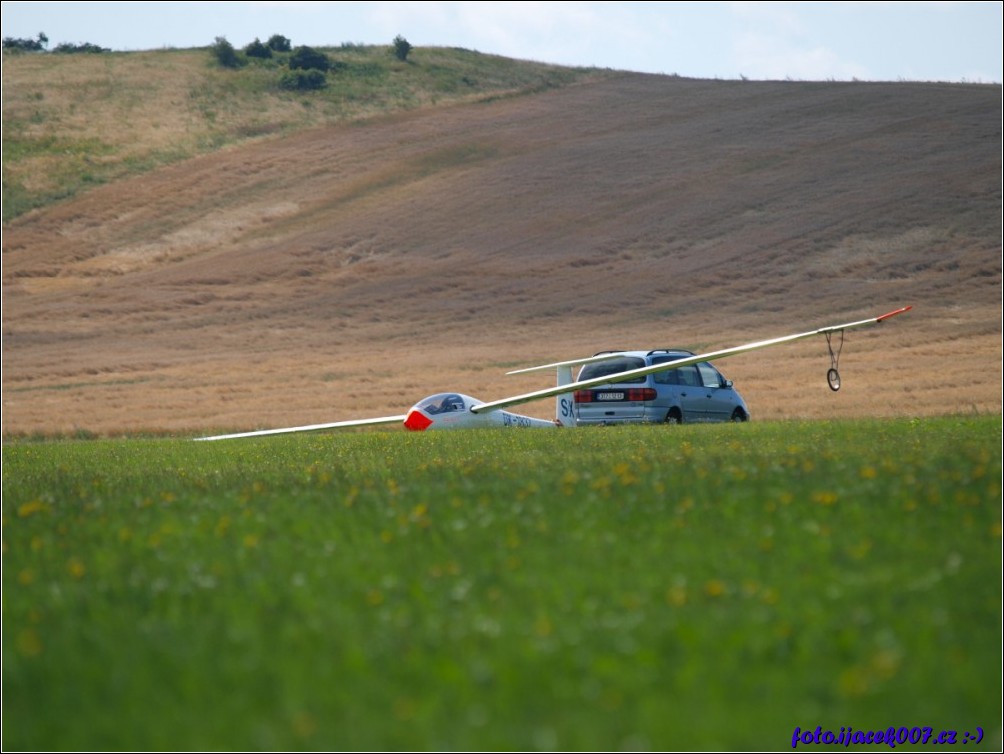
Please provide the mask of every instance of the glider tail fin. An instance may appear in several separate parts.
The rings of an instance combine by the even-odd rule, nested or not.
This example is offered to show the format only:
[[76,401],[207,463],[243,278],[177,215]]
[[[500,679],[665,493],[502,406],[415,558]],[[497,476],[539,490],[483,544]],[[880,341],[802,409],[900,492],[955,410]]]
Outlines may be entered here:
[[[570,392],[556,395],[555,422],[559,427],[576,427],[574,400],[574,394]],[[573,365],[557,365],[557,386],[573,383]]]

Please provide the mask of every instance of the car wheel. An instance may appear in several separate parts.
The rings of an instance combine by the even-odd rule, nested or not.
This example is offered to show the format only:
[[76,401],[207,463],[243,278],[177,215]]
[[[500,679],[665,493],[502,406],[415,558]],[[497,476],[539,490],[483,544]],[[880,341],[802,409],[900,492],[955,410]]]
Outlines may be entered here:
[[672,408],[668,413],[665,420],[665,423],[670,424],[682,424],[682,414],[678,408]]
[[740,408],[736,408],[733,412],[731,418],[732,422],[744,422],[748,420],[748,417],[744,411]]

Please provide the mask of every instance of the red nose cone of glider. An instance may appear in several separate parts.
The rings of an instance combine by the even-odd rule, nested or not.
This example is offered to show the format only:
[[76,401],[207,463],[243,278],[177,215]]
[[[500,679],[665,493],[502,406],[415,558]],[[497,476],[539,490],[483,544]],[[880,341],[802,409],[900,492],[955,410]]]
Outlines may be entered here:
[[404,425],[408,430],[415,431],[424,431],[434,423],[421,412],[416,409],[412,409],[407,416]]

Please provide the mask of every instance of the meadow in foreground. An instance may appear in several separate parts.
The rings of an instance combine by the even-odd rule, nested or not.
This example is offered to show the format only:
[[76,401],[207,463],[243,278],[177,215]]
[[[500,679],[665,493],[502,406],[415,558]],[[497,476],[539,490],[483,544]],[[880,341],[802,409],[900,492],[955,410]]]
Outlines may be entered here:
[[394,431],[286,436],[217,443],[149,439],[8,443],[3,450],[3,749],[727,749],[788,748],[795,728],[875,730],[896,726],[986,732],[977,749],[1000,747],[1001,730],[1001,419],[979,417],[875,421],[408,434]]

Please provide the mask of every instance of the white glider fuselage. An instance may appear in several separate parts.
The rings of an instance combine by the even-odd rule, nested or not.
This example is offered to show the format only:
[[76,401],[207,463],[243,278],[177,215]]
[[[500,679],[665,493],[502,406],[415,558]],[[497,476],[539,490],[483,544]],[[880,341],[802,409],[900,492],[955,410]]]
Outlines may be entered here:
[[196,438],[196,440],[207,441],[243,438],[354,427],[394,424],[401,424],[406,430],[421,431],[451,429],[494,428],[554,428],[560,425],[554,421],[525,416],[498,409],[477,413],[473,409],[484,403],[467,395],[456,393],[440,393],[428,397],[416,404],[404,415],[390,416],[275,429],[260,430]]
[[478,413],[471,410],[484,403],[467,395],[456,393],[442,393],[425,398],[410,409],[403,423],[405,428],[412,431],[421,431],[445,429],[464,429],[484,427],[540,428],[553,428],[557,426],[554,421],[535,418],[500,410]]

